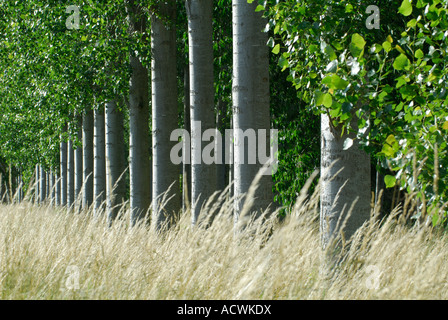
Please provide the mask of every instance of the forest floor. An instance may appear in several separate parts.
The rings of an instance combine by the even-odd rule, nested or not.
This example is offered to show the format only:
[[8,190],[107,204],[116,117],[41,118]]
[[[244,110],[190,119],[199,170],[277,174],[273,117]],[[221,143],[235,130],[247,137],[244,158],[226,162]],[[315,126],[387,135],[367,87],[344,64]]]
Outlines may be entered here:
[[398,223],[393,214],[381,224],[373,221],[363,227],[348,249],[344,251],[344,258],[328,273],[326,256],[321,248],[316,202],[312,200],[295,208],[290,217],[280,224],[267,222],[262,227],[247,228],[248,232],[236,233],[230,213],[231,203],[221,206],[221,212],[210,228],[191,228],[188,214],[184,215],[175,227],[162,234],[157,234],[146,225],[130,227],[124,218],[109,226],[106,219],[96,219],[86,212],[68,214],[66,209],[44,205],[38,206],[25,202],[18,204],[0,205],[0,299],[270,299],[448,299],[448,235],[425,227],[411,227]]

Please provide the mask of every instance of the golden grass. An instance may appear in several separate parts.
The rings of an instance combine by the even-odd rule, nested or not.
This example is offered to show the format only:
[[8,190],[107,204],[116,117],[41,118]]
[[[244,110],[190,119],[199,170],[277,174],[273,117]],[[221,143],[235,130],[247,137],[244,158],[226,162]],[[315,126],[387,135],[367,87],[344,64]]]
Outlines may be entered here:
[[38,207],[26,202],[20,204],[0,205],[0,299],[448,299],[448,246],[447,235],[422,227],[408,227],[398,223],[393,217],[381,223],[372,220],[360,230],[343,259],[330,273],[326,272],[324,254],[321,249],[316,202],[316,196],[308,202],[299,202],[288,219],[281,224],[271,223],[270,233],[261,230],[235,234],[233,220],[229,212],[230,203],[220,206],[221,212],[210,228],[190,228],[190,216],[184,215],[176,226],[163,234],[157,234],[146,225],[130,227],[126,219],[119,220],[109,227],[106,219],[94,219],[91,213],[67,213],[67,209],[44,205]]

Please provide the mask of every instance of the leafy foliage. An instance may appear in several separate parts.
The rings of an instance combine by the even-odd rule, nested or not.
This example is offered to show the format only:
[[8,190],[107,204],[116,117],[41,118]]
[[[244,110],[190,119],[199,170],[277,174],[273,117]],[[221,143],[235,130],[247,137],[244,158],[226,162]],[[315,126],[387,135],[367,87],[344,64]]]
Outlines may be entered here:
[[[279,1],[259,2],[269,8],[270,26],[275,36],[269,42],[278,58],[278,65],[283,70],[289,69],[289,79],[301,98],[309,104],[309,110],[319,114],[325,112],[331,117],[333,125],[342,127],[342,132],[352,130],[352,118],[357,119],[358,137],[363,147],[375,157],[381,167],[396,172],[394,177],[386,176],[386,185],[392,188],[394,180],[410,193],[416,192],[421,200],[421,214],[425,214],[428,206],[436,207],[448,198],[448,179],[446,173],[448,132],[445,128],[448,119],[446,81],[447,73],[446,65],[448,61],[447,2],[438,0],[398,1],[371,1],[368,5],[376,5],[380,10],[381,23],[379,29],[371,29],[367,22],[366,5],[355,0],[337,1],[328,0],[304,1]],[[432,220],[436,224],[446,222],[446,215]]]
[[[19,1],[1,0],[2,19],[0,23],[1,51],[2,71],[0,82],[0,114],[2,118],[0,129],[0,152],[8,163],[29,170],[26,176],[30,177],[35,164],[39,163],[47,169],[58,167],[60,138],[66,140],[70,137],[77,144],[75,132],[78,130],[75,118],[86,109],[102,107],[102,102],[112,99],[126,96],[129,85],[130,68],[129,67],[129,53],[138,54],[147,65],[150,58],[148,42],[150,32],[137,32],[131,29],[127,17],[136,13],[129,11],[130,1],[105,1],[98,3],[90,1],[78,1],[76,5],[78,17],[64,1],[48,1],[44,3],[39,1]],[[157,9],[151,1],[140,2],[146,14]],[[69,132],[62,130],[68,122]]]
[[[277,201],[285,205],[291,205],[300,189],[319,161],[319,114],[325,112],[331,117],[333,125],[342,129],[342,133],[354,130],[354,118],[360,144],[374,157],[377,170],[384,172],[386,187],[397,187],[419,196],[422,216],[448,199],[447,150],[448,131],[447,90],[448,11],[446,0],[373,0],[366,3],[355,0],[258,0],[257,12],[264,10],[269,19],[267,29],[271,37],[268,44],[271,48],[271,100],[272,126],[279,129],[279,171],[274,177]],[[72,16],[65,1],[24,1],[0,0],[0,140],[0,153],[3,162],[28,171],[29,177],[37,162],[48,168],[57,168],[60,138],[69,139],[77,129],[73,119],[87,108],[96,108],[109,99],[127,96],[130,76],[129,54],[138,55],[147,66],[151,60],[149,25],[139,32],[130,28],[128,16],[157,14],[157,1],[150,0],[140,1],[140,12],[130,12],[129,7],[134,1],[127,0],[94,2],[86,0],[78,1],[80,28],[68,29],[67,22]],[[216,111],[224,113],[223,126],[228,128],[231,116],[231,8],[227,2],[219,0],[214,8],[214,35],[216,104],[223,103],[228,108]],[[183,39],[179,48],[181,71],[186,61],[186,37],[184,3],[178,0],[178,38]],[[434,224],[446,224],[446,213],[433,218]],[[371,6],[379,8],[379,17],[372,15]],[[380,17],[378,29],[370,23]],[[67,134],[62,131],[66,123],[71,123]],[[349,148],[354,141],[347,140],[344,147]]]

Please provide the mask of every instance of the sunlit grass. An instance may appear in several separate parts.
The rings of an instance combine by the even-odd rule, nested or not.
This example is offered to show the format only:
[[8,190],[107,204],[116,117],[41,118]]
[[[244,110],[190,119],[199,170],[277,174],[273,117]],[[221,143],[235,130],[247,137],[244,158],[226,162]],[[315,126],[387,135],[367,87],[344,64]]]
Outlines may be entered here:
[[288,218],[280,224],[274,221],[268,221],[269,228],[249,228],[240,233],[235,233],[230,201],[219,205],[220,212],[210,228],[191,228],[189,214],[183,215],[175,227],[159,235],[147,225],[130,227],[126,216],[109,226],[106,219],[95,219],[90,212],[68,213],[66,208],[55,208],[48,205],[36,206],[27,202],[0,206],[0,299],[448,299],[448,236],[425,227],[411,227],[398,223],[394,212],[389,219],[380,223],[374,220],[364,226],[344,254],[344,259],[328,273],[322,251],[319,233],[317,195],[306,201],[300,201]]

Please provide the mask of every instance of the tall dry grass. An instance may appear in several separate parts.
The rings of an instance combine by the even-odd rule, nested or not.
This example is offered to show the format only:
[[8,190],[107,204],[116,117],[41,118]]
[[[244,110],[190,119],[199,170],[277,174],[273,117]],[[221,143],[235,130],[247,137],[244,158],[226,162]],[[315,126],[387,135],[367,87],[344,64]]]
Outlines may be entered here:
[[361,229],[336,266],[328,272],[325,255],[321,248],[319,232],[317,195],[307,200],[303,194],[289,217],[281,223],[270,220],[265,223],[270,228],[246,228],[246,232],[235,233],[230,200],[219,205],[219,213],[210,228],[191,228],[189,215],[183,215],[177,225],[169,231],[158,234],[146,225],[130,227],[126,217],[109,226],[107,220],[94,218],[90,212],[70,213],[64,208],[55,208],[48,205],[36,206],[27,202],[0,206],[0,299],[448,299],[448,240],[446,235],[424,227],[410,227],[397,222],[398,209],[385,221],[372,220]]

